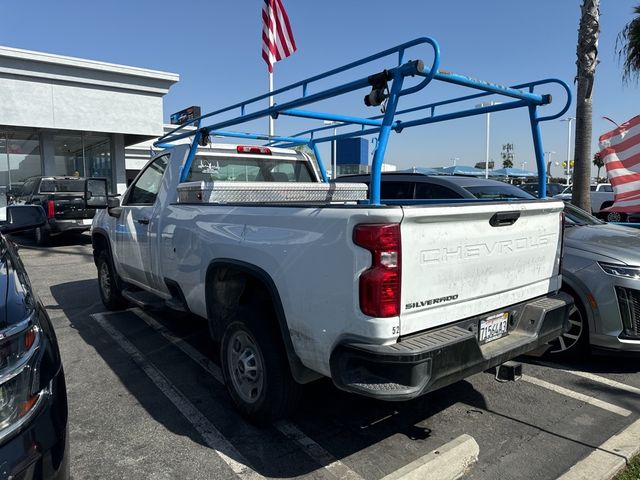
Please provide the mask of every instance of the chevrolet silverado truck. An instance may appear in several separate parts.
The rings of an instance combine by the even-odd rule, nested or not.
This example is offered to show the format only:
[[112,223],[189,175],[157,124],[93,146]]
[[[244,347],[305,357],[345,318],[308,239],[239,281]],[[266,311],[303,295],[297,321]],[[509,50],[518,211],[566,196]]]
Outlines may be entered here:
[[[380,202],[379,177],[384,149],[394,121],[334,115],[319,117],[372,126],[381,135],[373,161],[370,199],[365,185],[328,182],[316,143],[336,137],[269,136],[222,130],[235,122],[227,119],[205,126],[212,113],[196,119],[188,133],[178,128],[156,143],[163,149],[151,159],[120,199],[107,197],[105,181],[89,179],[86,185],[87,203],[97,210],[91,233],[101,299],[108,309],[121,309],[131,302],[143,306],[160,303],[207,319],[212,337],[220,343],[220,361],[229,395],[242,414],[259,423],[287,414],[297,399],[301,385],[328,376],[339,389],[385,400],[411,399],[497,365],[546,343],[566,331],[572,298],[561,292],[562,202],[554,199],[516,199],[507,201],[453,200],[416,205],[410,201]],[[404,75],[433,80],[440,77],[483,90],[505,89],[515,106],[548,104],[550,97],[502,87],[438,71],[436,60],[430,69],[416,60],[341,87],[342,91],[372,87],[365,101],[367,105],[387,100],[384,116],[393,119]],[[319,114],[295,109],[320,97],[336,95],[334,90],[283,102],[259,113],[266,115],[314,116]],[[209,135],[267,141],[267,145],[210,143]],[[264,95],[231,107],[242,112],[237,124],[256,118],[258,114],[245,111],[246,104],[267,99]],[[308,145],[315,155],[285,146],[299,142]],[[187,137],[194,137],[190,146],[175,143]],[[316,78],[306,79],[305,88]]]
[[52,236],[68,233],[79,233],[87,231],[91,228],[92,219],[96,210],[85,208],[84,193],[84,178],[78,177],[52,176],[54,177],[32,177],[26,180],[19,194],[14,201],[19,204],[40,205],[46,213],[47,221],[44,225],[35,229],[34,234],[36,243],[41,246],[48,245]]

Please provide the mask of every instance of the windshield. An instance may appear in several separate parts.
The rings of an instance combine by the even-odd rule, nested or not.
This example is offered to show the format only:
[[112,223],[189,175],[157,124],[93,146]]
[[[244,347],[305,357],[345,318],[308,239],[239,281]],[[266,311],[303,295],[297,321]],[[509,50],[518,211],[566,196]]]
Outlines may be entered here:
[[521,189],[509,184],[505,184],[503,185],[488,185],[468,186],[462,187],[478,199],[530,199],[534,198],[533,196]]
[[605,223],[581,209],[569,203],[565,202],[565,207],[564,211],[565,215],[565,225],[569,226],[600,225]]
[[84,191],[84,179],[79,178],[77,179],[43,179],[40,186],[40,193],[71,192],[80,193]]
[[192,164],[186,181],[203,181],[207,182],[218,181],[251,182],[313,182],[309,165],[304,161],[273,158],[268,156],[260,157],[230,157],[196,156]]

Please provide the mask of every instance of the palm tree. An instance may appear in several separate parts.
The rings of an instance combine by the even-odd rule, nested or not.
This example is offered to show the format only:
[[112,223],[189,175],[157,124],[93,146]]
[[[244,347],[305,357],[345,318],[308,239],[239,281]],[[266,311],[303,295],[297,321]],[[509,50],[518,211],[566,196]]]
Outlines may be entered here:
[[599,183],[600,179],[600,173],[601,169],[604,165],[604,162],[600,154],[600,152],[598,152],[594,154],[593,159],[593,165],[597,167],[598,168],[597,173],[597,180]]
[[628,82],[633,79],[637,80],[640,76],[640,4],[634,8],[635,18],[630,21],[618,35],[616,42],[616,51],[620,59],[623,60],[623,81]]
[[599,30],[599,0],[583,0],[578,34],[577,53],[577,74],[575,80],[577,84],[576,105],[575,163],[573,178],[573,187],[572,203],[585,211],[591,212],[590,196],[591,152],[592,130],[592,97],[595,72],[597,63],[597,54]]

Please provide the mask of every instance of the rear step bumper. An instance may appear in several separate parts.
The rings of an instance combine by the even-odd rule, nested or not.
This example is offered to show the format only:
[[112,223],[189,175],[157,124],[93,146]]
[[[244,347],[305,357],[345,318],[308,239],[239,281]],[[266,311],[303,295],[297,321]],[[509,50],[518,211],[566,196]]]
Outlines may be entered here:
[[[569,328],[568,315],[574,300],[568,295],[560,292],[542,297],[495,312],[457,322],[436,330],[431,330],[404,338],[398,343],[386,346],[354,343],[340,344],[333,352],[331,358],[331,372],[333,380],[337,387],[347,391],[385,400],[407,400],[456,382],[470,375],[486,370],[532,350],[557,337]],[[494,313],[498,313],[510,311],[508,335],[481,346],[478,339],[479,321]]]

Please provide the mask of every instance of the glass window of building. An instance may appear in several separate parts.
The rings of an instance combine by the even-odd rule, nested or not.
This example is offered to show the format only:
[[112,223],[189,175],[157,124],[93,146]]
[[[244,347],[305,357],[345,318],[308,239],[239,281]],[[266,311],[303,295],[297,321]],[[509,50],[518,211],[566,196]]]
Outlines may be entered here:
[[112,145],[111,136],[107,134],[85,133],[81,134],[58,134],[54,136],[55,164],[55,173],[62,176],[103,177],[107,179],[109,187],[109,191],[113,192]]
[[42,174],[42,165],[40,151],[40,143],[38,134],[34,131],[0,131],[0,188],[4,190],[5,194],[11,195],[20,191],[26,179]]

